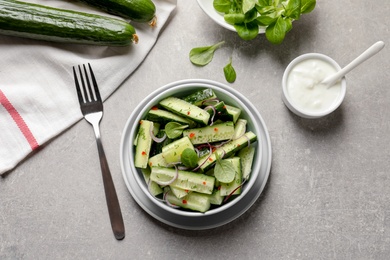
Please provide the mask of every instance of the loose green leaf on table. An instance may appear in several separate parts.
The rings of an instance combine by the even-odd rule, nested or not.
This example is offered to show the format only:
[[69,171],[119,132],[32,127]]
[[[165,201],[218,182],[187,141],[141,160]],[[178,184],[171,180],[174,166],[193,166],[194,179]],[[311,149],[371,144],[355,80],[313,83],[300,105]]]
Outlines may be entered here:
[[233,83],[236,79],[236,73],[234,67],[232,65],[232,60],[231,57],[229,62],[223,69],[225,77],[225,79],[228,81],[226,82]]
[[224,40],[214,45],[202,47],[198,47],[191,49],[189,56],[190,56],[190,60],[193,64],[201,66],[204,66],[211,62],[212,58],[213,60],[214,53],[220,46],[224,44]]

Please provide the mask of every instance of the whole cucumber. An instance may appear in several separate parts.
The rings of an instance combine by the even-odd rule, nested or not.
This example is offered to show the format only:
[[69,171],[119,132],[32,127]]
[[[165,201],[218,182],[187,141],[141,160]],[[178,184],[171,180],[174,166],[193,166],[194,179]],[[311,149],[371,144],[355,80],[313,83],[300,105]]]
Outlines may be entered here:
[[72,43],[100,45],[125,46],[138,41],[134,27],[125,21],[119,19],[93,14],[61,9],[35,4],[12,0],[0,0],[0,34],[50,41]]
[[124,18],[129,19],[136,22],[148,22],[153,23],[155,20],[155,15],[156,9],[155,5],[152,0],[80,0],[90,5],[96,7],[108,13],[120,16]]

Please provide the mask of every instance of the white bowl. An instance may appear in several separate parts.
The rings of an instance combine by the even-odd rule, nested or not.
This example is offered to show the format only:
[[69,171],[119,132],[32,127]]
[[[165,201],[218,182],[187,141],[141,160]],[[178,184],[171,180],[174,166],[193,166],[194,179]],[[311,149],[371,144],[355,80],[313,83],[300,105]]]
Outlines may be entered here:
[[[271,165],[271,144],[267,129],[263,120],[254,106],[241,94],[237,91],[229,87],[217,82],[207,80],[195,79],[190,79],[171,83],[158,89],[145,98],[136,108],[128,119],[123,132],[120,149],[120,158],[122,171],[125,182],[131,194],[137,203],[148,213],[155,218],[169,225],[185,229],[197,230],[213,228],[227,223],[237,218],[252,206],[260,195],[267,181]],[[248,120],[247,128],[255,133],[258,137],[258,141],[252,144],[256,149],[256,157],[252,166],[252,172],[249,181],[243,186],[242,193],[234,199],[219,207],[211,209],[205,213],[195,212],[174,208],[153,197],[150,193],[142,175],[141,171],[134,166],[134,148],[133,141],[136,136],[140,119],[144,118],[148,110],[159,102],[160,100],[169,96],[183,96],[202,88],[211,88],[221,100],[224,100],[228,104],[236,106],[242,109],[242,117]]]
[[306,109],[299,105],[291,96],[289,92],[288,85],[288,79],[292,70],[300,63],[311,59],[323,61],[330,65],[337,71],[342,70],[338,63],[328,56],[318,53],[307,53],[296,58],[288,65],[284,73],[282,81],[282,98],[285,104],[292,112],[301,117],[305,118],[314,119],[323,117],[328,115],[335,111],[339,107],[343,101],[346,93],[346,81],[345,77],[341,79],[340,85],[341,85],[338,95],[335,98],[330,106],[319,111],[311,111],[310,109]]
[[[197,0],[198,4],[205,13],[214,21],[221,26],[232,31],[236,31],[236,30],[233,25],[227,23],[224,19],[224,18],[223,14],[216,11],[213,5],[213,0]],[[265,33],[265,27],[260,27],[259,25],[259,34],[264,33]]]

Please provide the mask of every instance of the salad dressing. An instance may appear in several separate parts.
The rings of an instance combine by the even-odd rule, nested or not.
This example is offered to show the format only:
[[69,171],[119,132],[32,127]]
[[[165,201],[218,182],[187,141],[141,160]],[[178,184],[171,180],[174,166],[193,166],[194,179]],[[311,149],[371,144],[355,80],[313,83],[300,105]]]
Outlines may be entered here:
[[328,87],[319,83],[328,76],[337,72],[337,70],[332,65],[321,59],[308,59],[299,63],[294,67],[292,69],[287,79],[287,88],[288,94],[295,106],[300,109],[309,112],[316,112],[316,113],[325,111],[332,107],[333,103],[338,99],[341,94],[341,82],[336,82],[335,85]]

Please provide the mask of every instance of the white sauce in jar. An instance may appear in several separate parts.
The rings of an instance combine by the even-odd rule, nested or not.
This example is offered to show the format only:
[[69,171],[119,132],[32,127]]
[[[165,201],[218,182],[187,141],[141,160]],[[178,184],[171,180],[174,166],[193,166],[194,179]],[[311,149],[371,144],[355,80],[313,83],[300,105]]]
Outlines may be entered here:
[[320,59],[307,59],[295,65],[290,72],[287,79],[287,92],[293,104],[299,109],[310,112],[320,112],[328,110],[338,98],[341,93],[341,82],[336,82],[336,85],[328,87],[319,83],[328,76],[337,72],[337,70],[332,65],[325,61]]

